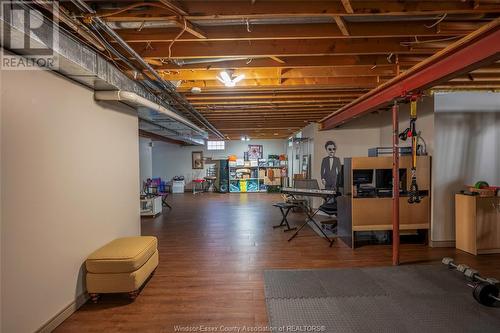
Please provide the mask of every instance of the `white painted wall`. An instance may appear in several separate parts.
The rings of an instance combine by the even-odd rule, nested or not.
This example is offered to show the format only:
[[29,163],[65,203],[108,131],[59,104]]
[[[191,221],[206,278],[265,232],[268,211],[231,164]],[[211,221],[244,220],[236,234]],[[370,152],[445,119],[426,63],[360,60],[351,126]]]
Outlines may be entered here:
[[152,153],[151,140],[148,138],[139,137],[139,165],[140,175],[139,179],[141,186],[143,182],[149,178],[152,178],[153,173],[152,170]]
[[1,136],[2,162],[1,178],[2,208],[1,260],[2,280],[2,328],[4,332],[33,332],[73,302],[84,292],[84,260],[92,251],[117,237],[140,234],[138,194],[139,190],[138,119],[130,109],[95,103],[93,92],[52,73],[41,71],[10,71],[2,73],[1,99],[2,111]]
[[500,94],[475,92],[459,93],[436,94],[435,117],[435,152],[433,160],[433,183],[434,187],[433,196],[434,207],[433,214],[433,225],[431,239],[435,242],[451,241],[455,240],[454,194],[463,189],[465,184],[473,184],[477,181],[484,180],[493,185],[500,185]]
[[[264,158],[271,154],[284,154],[285,140],[271,140],[256,140],[244,141],[236,140],[226,141],[226,149],[223,151],[210,151],[206,150],[206,146],[183,146],[157,141],[154,142],[152,153],[153,176],[167,180],[171,180],[175,176],[184,175],[186,182],[186,188],[191,188],[192,179],[198,177],[203,177],[207,174],[205,170],[192,170],[192,164],[191,153],[194,151],[203,151],[204,157],[214,159],[222,159],[226,158],[230,155],[235,155],[242,159],[245,151],[248,151],[248,144],[263,145],[263,152]],[[205,169],[209,168],[209,164],[205,163]]]

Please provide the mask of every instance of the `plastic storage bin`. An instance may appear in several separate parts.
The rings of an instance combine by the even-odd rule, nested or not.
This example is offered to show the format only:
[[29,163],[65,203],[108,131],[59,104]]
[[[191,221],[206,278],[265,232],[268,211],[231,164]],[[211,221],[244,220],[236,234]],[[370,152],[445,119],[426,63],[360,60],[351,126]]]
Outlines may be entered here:
[[183,181],[173,181],[172,184],[172,193],[184,193],[185,189],[185,182]]

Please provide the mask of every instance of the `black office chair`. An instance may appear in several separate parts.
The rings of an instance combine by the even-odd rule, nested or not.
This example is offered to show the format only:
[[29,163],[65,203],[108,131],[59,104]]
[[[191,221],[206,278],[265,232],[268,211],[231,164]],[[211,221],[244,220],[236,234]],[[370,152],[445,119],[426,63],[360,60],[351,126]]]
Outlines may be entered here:
[[[322,212],[329,216],[329,219],[320,221],[321,224],[323,229],[325,229],[329,230],[333,233],[336,233],[337,229],[337,203],[336,198],[334,198],[322,204],[318,209]],[[326,227],[328,224],[329,228]]]

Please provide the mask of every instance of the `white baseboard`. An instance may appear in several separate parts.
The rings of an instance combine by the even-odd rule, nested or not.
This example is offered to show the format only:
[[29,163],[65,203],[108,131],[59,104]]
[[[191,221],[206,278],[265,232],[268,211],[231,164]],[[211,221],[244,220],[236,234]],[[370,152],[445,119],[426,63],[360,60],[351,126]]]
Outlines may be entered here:
[[68,305],[56,315],[47,322],[40,328],[35,332],[40,333],[49,333],[56,329],[60,324],[70,316],[84,304],[86,303],[89,298],[88,293],[84,293],[79,295],[75,300]]
[[430,248],[431,247],[442,248],[454,248],[456,244],[454,240],[446,241],[432,241],[432,239],[429,243]]

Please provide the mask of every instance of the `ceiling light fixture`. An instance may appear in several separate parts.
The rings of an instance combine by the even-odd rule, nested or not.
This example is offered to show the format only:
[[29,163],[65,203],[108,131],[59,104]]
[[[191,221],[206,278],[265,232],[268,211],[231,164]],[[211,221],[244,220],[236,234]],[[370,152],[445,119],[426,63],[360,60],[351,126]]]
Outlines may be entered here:
[[241,141],[250,141],[250,138],[249,137],[245,135],[246,136],[242,136],[241,139]]
[[235,77],[232,77],[232,74],[227,72],[228,71],[221,71],[217,77],[216,78],[227,87],[235,87],[237,83],[245,78],[245,74],[241,74]]

